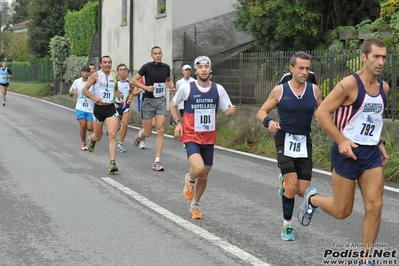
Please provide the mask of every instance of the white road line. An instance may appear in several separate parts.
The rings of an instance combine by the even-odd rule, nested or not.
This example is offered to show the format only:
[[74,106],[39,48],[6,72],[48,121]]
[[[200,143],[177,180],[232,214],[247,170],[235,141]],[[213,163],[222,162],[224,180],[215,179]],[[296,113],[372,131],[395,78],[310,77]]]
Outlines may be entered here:
[[242,260],[248,262],[252,265],[257,266],[272,266],[266,263],[252,255],[241,249],[231,244],[217,236],[211,233],[176,215],[139,194],[127,187],[112,179],[107,177],[103,177],[102,180],[108,183],[112,186],[118,189],[124,193],[130,196],[142,204],[163,216],[169,219],[173,222],[183,227],[206,240],[230,253]]
[[[263,160],[273,162],[277,162],[275,159],[269,158],[262,156],[254,154],[247,153],[230,149],[218,146],[215,146],[216,149],[223,150],[234,153]],[[24,95],[10,92],[11,93],[15,95],[21,96],[37,100],[56,106],[72,111],[76,111],[75,110],[55,103],[42,99]],[[331,172],[326,171],[318,169],[313,169],[313,171],[324,175],[328,175],[331,176]],[[390,191],[397,193],[399,193],[399,189],[388,186],[384,186],[384,189]],[[139,129],[140,129],[140,127],[134,126],[129,125],[130,128]],[[166,135],[164,136],[170,138],[175,138],[174,136]],[[152,131],[153,134],[157,134],[156,131]]]

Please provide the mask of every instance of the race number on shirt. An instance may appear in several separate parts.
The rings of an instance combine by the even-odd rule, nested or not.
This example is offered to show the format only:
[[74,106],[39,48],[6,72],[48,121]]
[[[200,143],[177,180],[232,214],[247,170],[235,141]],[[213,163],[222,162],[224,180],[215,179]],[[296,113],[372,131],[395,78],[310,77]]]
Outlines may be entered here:
[[365,145],[377,145],[380,139],[382,124],[383,122],[380,115],[368,114],[364,114],[358,119],[356,123],[353,141],[360,144]]
[[105,103],[112,103],[113,97],[113,90],[112,92],[109,88],[105,88],[101,87],[100,92],[102,96],[102,102]]
[[194,118],[195,116],[194,131],[197,132],[204,132],[215,131],[215,109],[195,109]]
[[288,133],[287,132],[285,136],[284,151],[284,155],[287,156],[294,158],[306,158],[308,157],[307,148],[307,137],[304,135],[295,135]]
[[166,84],[164,83],[154,83],[154,90],[153,92],[154,98],[159,98],[165,96],[166,86]]

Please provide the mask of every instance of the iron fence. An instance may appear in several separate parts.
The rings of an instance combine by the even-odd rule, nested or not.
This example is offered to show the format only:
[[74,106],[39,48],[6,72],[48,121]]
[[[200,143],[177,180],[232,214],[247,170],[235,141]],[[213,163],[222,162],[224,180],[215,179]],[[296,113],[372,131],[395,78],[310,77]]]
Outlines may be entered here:
[[42,63],[27,65],[14,65],[11,67],[13,76],[13,81],[17,82],[30,83],[42,83],[53,82],[53,70],[51,62],[40,62]]
[[[218,54],[210,57],[213,63],[212,72],[212,80],[222,85],[229,94],[232,101],[236,104],[263,104],[271,91],[278,83],[284,73],[288,72],[289,60],[295,51],[280,51],[278,52],[246,53],[232,54]],[[321,91],[324,98],[342,78],[360,69],[362,65],[359,51],[353,52],[341,51],[343,52],[325,51],[317,51],[305,51],[312,56],[312,61],[311,70],[316,73],[317,82]],[[386,64],[382,75],[383,79],[389,84],[391,88],[388,100],[389,101],[385,117],[390,118],[394,120],[398,118],[397,105],[398,69],[398,58],[396,49],[389,50]],[[185,58],[185,61],[192,62],[193,58]]]

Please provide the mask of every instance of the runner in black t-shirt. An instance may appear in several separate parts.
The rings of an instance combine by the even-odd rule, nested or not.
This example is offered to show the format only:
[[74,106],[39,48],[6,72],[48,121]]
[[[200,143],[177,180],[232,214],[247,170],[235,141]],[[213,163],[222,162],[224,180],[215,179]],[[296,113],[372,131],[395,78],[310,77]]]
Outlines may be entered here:
[[[141,110],[142,128],[138,133],[134,140],[134,145],[138,146],[142,139],[151,135],[152,131],[152,118],[155,117],[157,134],[155,160],[152,169],[156,171],[165,171],[160,162],[160,158],[164,142],[164,126],[167,115],[165,94],[167,85],[170,89],[170,92],[174,94],[176,91],[172,78],[170,76],[170,66],[162,62],[162,51],[160,47],[154,46],[151,50],[151,57],[153,58],[153,62],[149,62],[143,65],[138,72],[133,78],[130,83],[130,85],[144,90],[143,99]],[[145,75],[145,84],[140,83],[140,78]]]

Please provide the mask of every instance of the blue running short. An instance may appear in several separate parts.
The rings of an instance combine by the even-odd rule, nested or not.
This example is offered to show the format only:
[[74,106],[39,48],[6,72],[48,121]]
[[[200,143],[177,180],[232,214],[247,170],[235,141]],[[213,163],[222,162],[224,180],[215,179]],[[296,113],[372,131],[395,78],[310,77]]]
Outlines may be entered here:
[[84,119],[89,122],[92,122],[93,120],[93,114],[90,112],[85,112],[80,110],[76,110],[76,118],[77,120]]
[[204,145],[198,144],[194,142],[187,142],[186,144],[185,142],[185,147],[188,159],[191,155],[196,153],[201,155],[202,158],[204,162],[204,165],[211,166],[213,165],[214,149],[214,145],[210,144]]
[[352,148],[353,152],[357,158],[357,160],[354,160],[351,158],[339,153],[339,148],[335,141],[332,147],[331,158],[332,169],[333,167],[336,173],[345,178],[353,180],[358,179],[364,170],[382,167],[382,162],[380,150],[378,145],[373,146],[359,145],[358,148]]
[[130,105],[128,104],[125,105],[125,107],[123,107],[122,103],[116,103],[118,106],[117,110],[119,114],[119,116],[123,116],[121,115],[130,111]]

